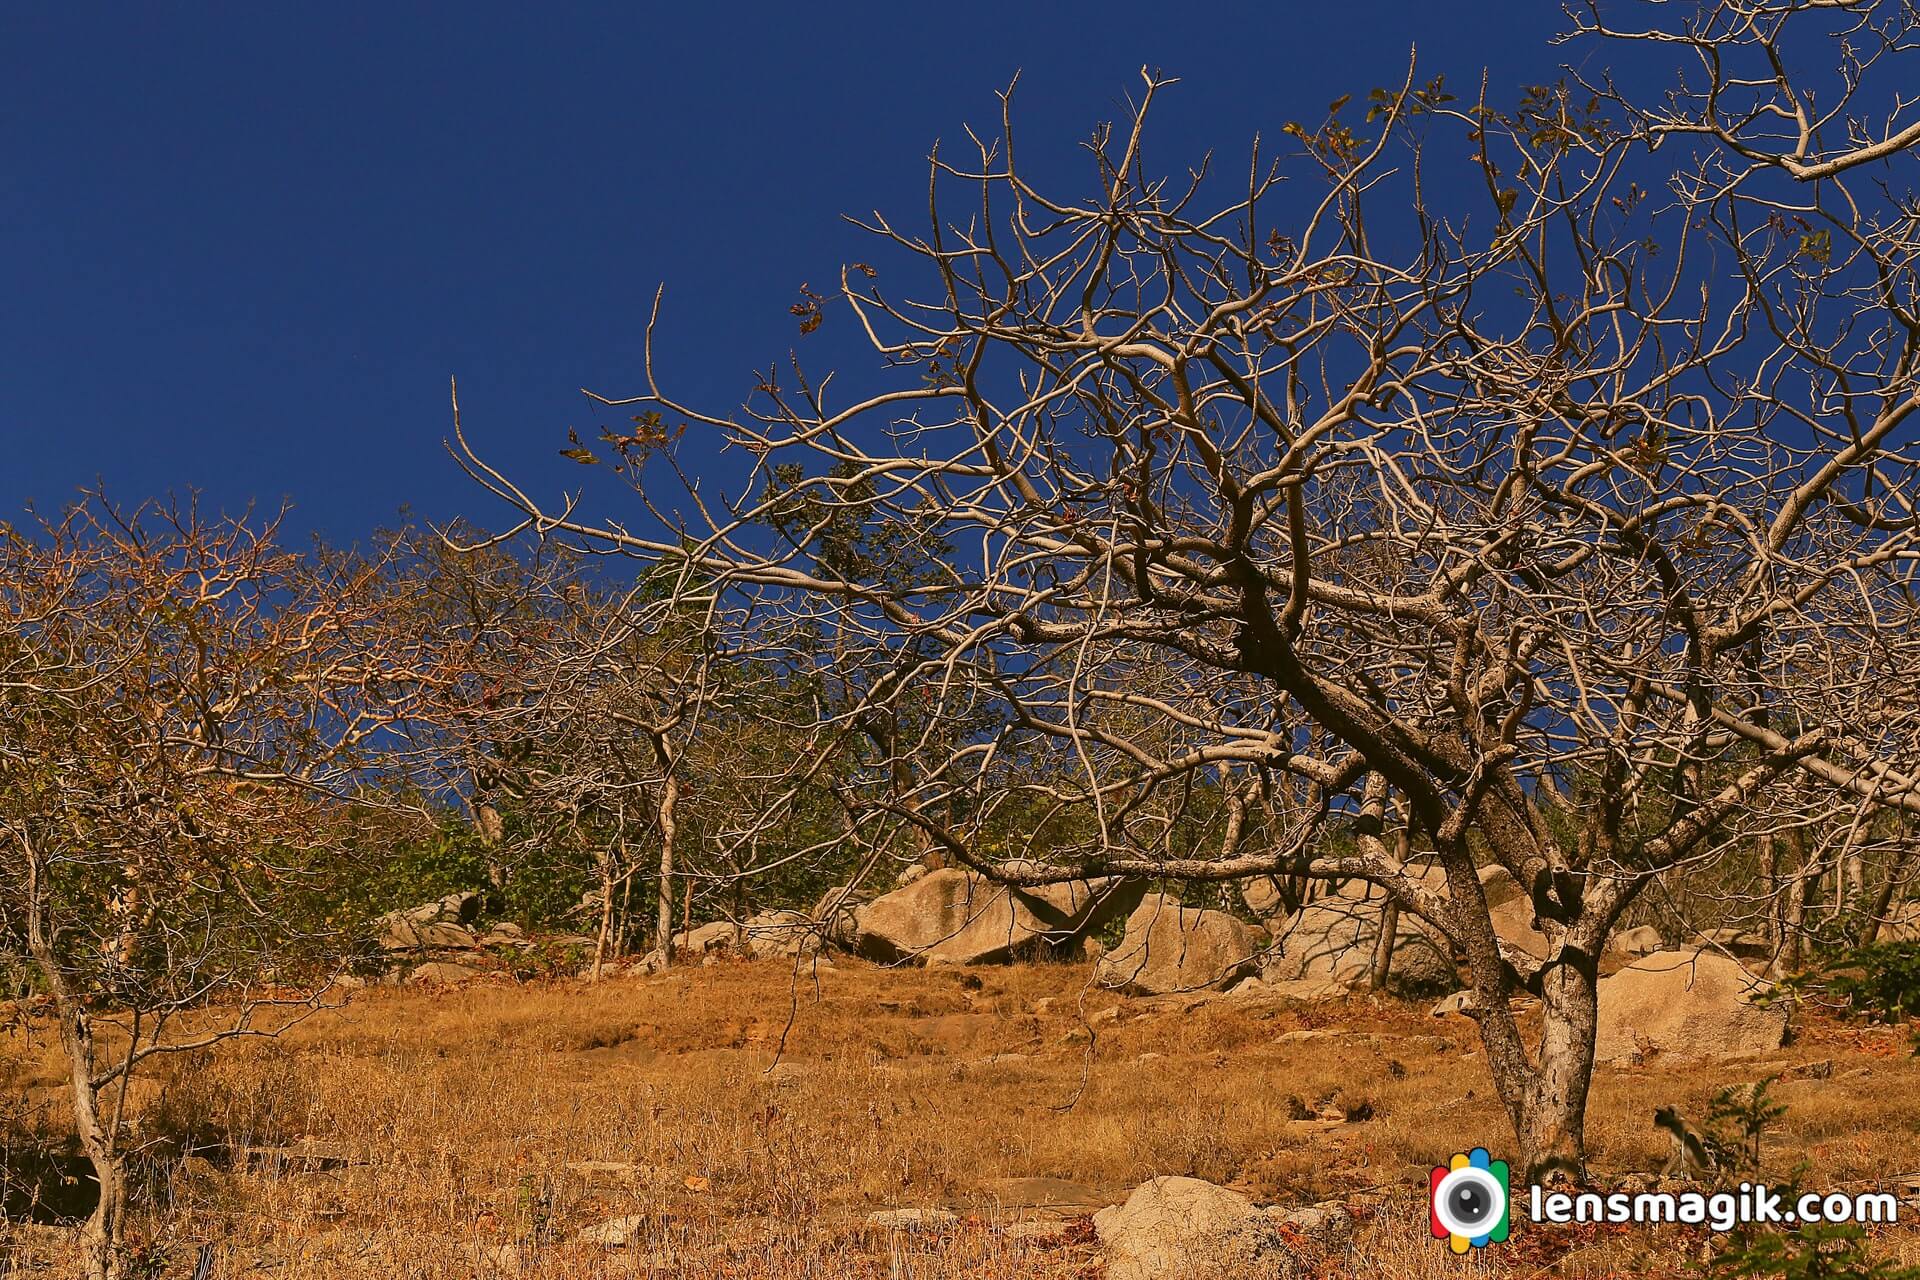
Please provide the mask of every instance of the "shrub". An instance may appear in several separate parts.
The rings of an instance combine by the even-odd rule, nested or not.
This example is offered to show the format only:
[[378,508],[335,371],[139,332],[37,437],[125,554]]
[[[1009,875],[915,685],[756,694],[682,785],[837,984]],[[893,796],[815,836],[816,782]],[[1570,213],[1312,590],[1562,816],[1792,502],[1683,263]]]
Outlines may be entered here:
[[1810,1224],[1792,1232],[1736,1232],[1705,1267],[1706,1274],[1720,1280],[1920,1280],[1920,1268],[1904,1267],[1872,1258],[1867,1250],[1864,1230],[1855,1224]]
[[1814,998],[1835,1006],[1842,1013],[1894,1024],[1920,1013],[1920,942],[1884,942],[1845,951],[1790,979],[1787,986],[1798,998]]

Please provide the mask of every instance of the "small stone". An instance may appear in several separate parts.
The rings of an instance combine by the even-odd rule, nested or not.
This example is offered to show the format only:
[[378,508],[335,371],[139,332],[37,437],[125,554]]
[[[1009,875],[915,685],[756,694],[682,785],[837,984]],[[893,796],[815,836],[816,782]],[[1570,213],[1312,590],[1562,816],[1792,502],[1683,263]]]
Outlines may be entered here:
[[603,1247],[609,1249],[622,1249],[634,1247],[641,1239],[648,1219],[643,1215],[633,1215],[613,1219],[585,1227],[574,1236],[574,1243]]
[[904,1208],[877,1211],[870,1213],[865,1220],[868,1226],[890,1230],[929,1230],[952,1225],[958,1221],[958,1215],[948,1210],[935,1208]]
[[802,1064],[790,1061],[781,1061],[759,1075],[764,1083],[776,1085],[789,1085],[794,1084],[805,1078],[809,1073],[808,1069]]
[[410,982],[443,985],[458,984],[480,976],[482,971],[462,964],[435,961],[416,966],[407,977]]

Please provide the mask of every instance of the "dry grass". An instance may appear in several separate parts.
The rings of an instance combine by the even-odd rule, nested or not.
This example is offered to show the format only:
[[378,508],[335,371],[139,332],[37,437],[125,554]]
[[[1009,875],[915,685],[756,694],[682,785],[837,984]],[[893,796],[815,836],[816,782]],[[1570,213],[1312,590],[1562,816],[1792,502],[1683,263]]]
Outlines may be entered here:
[[[1463,1266],[1425,1238],[1424,1170],[1472,1144],[1501,1148],[1506,1131],[1469,1023],[1389,1001],[1318,1005],[1125,1001],[1089,988],[1085,966],[891,972],[844,960],[814,980],[780,965],[735,963],[601,983],[372,991],[277,1042],[246,1045],[153,1078],[137,1097],[156,1193],[143,1227],[157,1274],[189,1274],[201,1244],[217,1245],[217,1277],[669,1276],[756,1277],[1095,1277],[1101,1273],[1082,1204],[1035,1208],[1034,1178],[1069,1180],[1088,1203],[1116,1200],[1152,1174],[1187,1174],[1234,1186],[1265,1202],[1347,1198],[1365,1217],[1352,1256],[1294,1263],[1296,1274],[1457,1277]],[[1775,1058],[1706,1070],[1658,1066],[1599,1075],[1589,1132],[1597,1181],[1656,1166],[1663,1152],[1646,1117],[1665,1102],[1698,1116],[1716,1086],[1786,1072],[1777,1094],[1791,1106],[1768,1162],[1780,1173],[1807,1159],[1817,1184],[1868,1181],[1920,1165],[1920,1067],[1899,1035],[1815,1025]],[[1523,1227],[1474,1269],[1496,1275],[1673,1275],[1702,1239],[1673,1233],[1555,1234]],[[0,1042],[0,1079],[60,1128],[59,1062],[43,1034]],[[874,1209],[950,1209],[958,1220],[933,1231],[885,1231],[865,1225]],[[639,1218],[634,1246],[616,1251],[572,1242],[579,1229],[625,1215]],[[1343,1124],[1297,1120],[1295,1103],[1330,1098],[1373,1116]],[[59,1232],[15,1229],[13,1247],[24,1259],[59,1252]],[[1889,1255],[1920,1261],[1920,1240],[1903,1230],[1879,1241]],[[246,1147],[291,1148],[293,1161],[242,1157]]]

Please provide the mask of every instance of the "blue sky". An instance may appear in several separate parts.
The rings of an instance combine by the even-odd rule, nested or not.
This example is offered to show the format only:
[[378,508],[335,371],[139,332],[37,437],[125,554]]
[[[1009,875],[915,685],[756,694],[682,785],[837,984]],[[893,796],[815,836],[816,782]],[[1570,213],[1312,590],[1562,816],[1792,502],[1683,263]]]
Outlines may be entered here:
[[598,421],[577,390],[637,391],[640,336],[656,284],[668,287],[660,354],[680,398],[726,407],[799,341],[788,309],[803,281],[823,286],[874,249],[841,215],[879,209],[917,229],[930,144],[998,123],[994,92],[1021,71],[1017,116],[1028,161],[1076,183],[1086,170],[1074,149],[1096,122],[1119,116],[1145,62],[1184,78],[1158,108],[1153,152],[1170,168],[1210,149],[1237,167],[1256,131],[1277,144],[1288,119],[1318,120],[1332,97],[1400,80],[1410,45],[1464,97],[1486,67],[1497,98],[1586,52],[1548,47],[1560,17],[1551,3],[1220,4],[1183,8],[1108,3],[770,6],[387,6],[11,7],[0,19],[0,514],[58,502],[98,478],[125,501],[195,487],[222,508],[293,501],[296,523],[350,541],[408,504],[424,517],[504,518],[446,457],[449,376],[458,376],[469,435],[499,465],[547,495],[584,477],[556,451]]

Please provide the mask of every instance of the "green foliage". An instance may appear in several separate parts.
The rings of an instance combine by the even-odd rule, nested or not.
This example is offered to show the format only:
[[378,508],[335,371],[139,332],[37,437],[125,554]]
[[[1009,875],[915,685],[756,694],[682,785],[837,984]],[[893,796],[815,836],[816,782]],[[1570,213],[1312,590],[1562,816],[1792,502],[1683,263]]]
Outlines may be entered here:
[[1852,1224],[1810,1224],[1792,1232],[1737,1230],[1718,1253],[1701,1269],[1717,1280],[1920,1280],[1920,1268],[1904,1267],[1870,1257],[1862,1227]]
[[1797,1000],[1813,1000],[1834,1006],[1843,1014],[1891,1024],[1901,1022],[1920,1013],[1920,942],[1881,942],[1837,953],[1801,973],[1792,975],[1782,983],[1783,993]]
[[1779,1077],[1770,1076],[1752,1085],[1722,1087],[1713,1097],[1702,1136],[1719,1167],[1722,1179],[1731,1183],[1738,1179],[1757,1180],[1760,1173],[1762,1140],[1767,1130],[1786,1113],[1786,1106],[1770,1098],[1770,1089]]
[[[1737,1228],[1699,1269],[1714,1280],[1920,1280],[1920,1269],[1901,1267],[1871,1257],[1863,1228],[1855,1224],[1809,1223],[1790,1231],[1774,1231],[1747,1224]],[[1735,1180],[1759,1181],[1761,1137],[1787,1110],[1768,1095],[1778,1077],[1769,1077],[1750,1086],[1721,1088],[1713,1099],[1703,1137],[1720,1165],[1721,1178],[1730,1186]],[[1788,1203],[1798,1198],[1804,1162],[1795,1169],[1783,1192]]]

